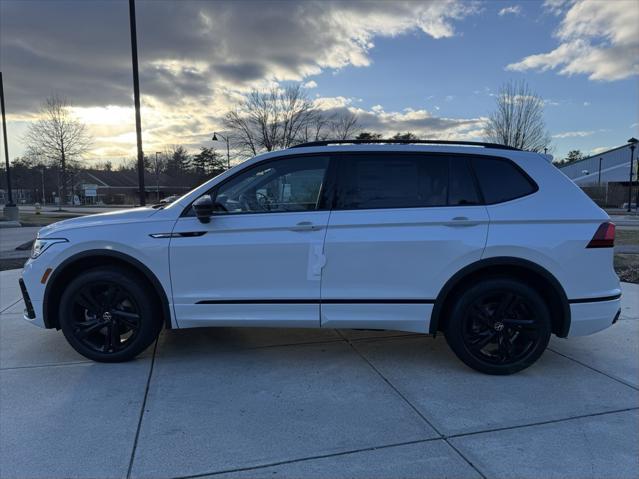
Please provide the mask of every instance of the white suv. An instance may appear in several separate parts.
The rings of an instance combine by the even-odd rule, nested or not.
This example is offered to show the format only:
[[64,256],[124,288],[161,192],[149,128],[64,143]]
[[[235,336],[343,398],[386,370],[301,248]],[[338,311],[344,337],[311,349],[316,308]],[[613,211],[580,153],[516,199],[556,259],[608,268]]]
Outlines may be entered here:
[[41,327],[61,329],[71,345],[81,354],[96,361],[130,360],[154,342],[160,330],[203,326],[388,329],[433,334],[441,331],[458,357],[470,367],[490,374],[509,374],[530,366],[544,352],[552,332],[560,337],[591,334],[612,325],[619,316],[621,289],[613,267],[614,226],[607,215],[542,155],[492,144],[455,142],[315,142],[257,156],[201,185],[171,204],[96,215],[62,221],[41,229],[20,281],[26,305],[25,319]]

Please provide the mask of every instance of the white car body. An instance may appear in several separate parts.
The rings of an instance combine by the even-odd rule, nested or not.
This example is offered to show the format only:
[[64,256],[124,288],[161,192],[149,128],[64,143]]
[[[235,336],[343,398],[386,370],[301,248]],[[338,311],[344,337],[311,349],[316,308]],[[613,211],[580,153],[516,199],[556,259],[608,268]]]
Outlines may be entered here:
[[[438,309],[453,281],[482,268],[530,268],[546,279],[557,295],[555,315],[563,318],[553,331],[561,337],[590,334],[611,326],[620,308],[620,285],[612,263],[613,248],[585,248],[599,226],[610,218],[576,186],[541,155],[529,152],[462,146],[388,144],[304,147],[258,155],[200,186],[162,209],[145,207],[66,220],[40,229],[39,239],[61,238],[67,241],[51,244],[38,258],[27,261],[22,276],[33,310],[24,319],[40,327],[57,327],[54,284],[63,270],[77,260],[125,261],[144,270],[144,274],[162,294],[167,327],[232,326],[362,328],[436,333]],[[497,204],[441,207],[309,211],[262,214],[214,215],[209,223],[201,223],[197,217],[182,215],[192,202],[226,179],[263,160],[315,154],[330,155],[368,152],[382,153],[448,154],[499,157],[513,161],[533,179],[539,189],[530,195]]]

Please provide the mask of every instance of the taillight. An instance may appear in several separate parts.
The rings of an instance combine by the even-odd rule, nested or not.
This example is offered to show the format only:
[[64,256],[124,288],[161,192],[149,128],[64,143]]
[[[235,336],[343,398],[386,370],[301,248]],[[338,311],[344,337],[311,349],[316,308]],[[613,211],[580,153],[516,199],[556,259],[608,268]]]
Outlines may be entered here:
[[605,222],[600,225],[594,235],[590,242],[588,243],[587,248],[606,248],[614,246],[615,230],[615,224],[611,222]]

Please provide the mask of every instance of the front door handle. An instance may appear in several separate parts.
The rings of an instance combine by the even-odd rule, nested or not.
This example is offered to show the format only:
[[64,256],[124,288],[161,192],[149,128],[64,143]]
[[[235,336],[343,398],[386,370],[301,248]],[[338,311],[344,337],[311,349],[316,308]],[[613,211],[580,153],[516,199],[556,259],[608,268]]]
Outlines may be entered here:
[[294,226],[289,229],[292,231],[311,231],[319,229],[320,228],[312,223],[313,222],[307,221],[303,221],[298,223]]
[[469,218],[465,216],[459,216],[452,218],[450,222],[446,223],[447,226],[457,227],[458,226],[474,226],[480,224],[480,222],[478,221],[472,220]]

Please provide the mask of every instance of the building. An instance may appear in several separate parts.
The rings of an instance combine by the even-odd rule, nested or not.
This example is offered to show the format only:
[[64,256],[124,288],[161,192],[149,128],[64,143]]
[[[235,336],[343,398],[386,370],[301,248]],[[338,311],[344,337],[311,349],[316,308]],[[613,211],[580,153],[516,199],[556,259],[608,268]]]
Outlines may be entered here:
[[[73,181],[75,195],[80,204],[112,204],[125,205],[139,203],[138,174],[136,170],[121,170],[117,171],[95,170],[80,170]],[[200,183],[195,175],[185,174],[177,178],[172,177],[163,173],[156,174],[145,172],[145,194],[148,204],[171,195],[182,195]]]
[[[577,161],[564,166],[559,166],[561,171],[578,185],[601,206],[612,207],[627,207],[630,169],[630,161],[631,153],[630,144],[626,144]],[[639,194],[639,184],[637,180],[637,158],[639,151],[639,147],[634,150],[633,163],[633,206],[636,202]]]
[[[86,169],[81,170],[71,170],[67,172],[66,204],[77,204],[98,205],[102,204],[119,205],[139,205],[138,174],[136,170],[119,170],[115,171]],[[12,176],[12,187],[13,199],[18,205],[39,202],[43,204],[58,204],[61,193],[58,170],[31,168]],[[182,195],[210,177],[191,172],[185,172],[176,177],[162,173],[156,174],[145,171],[145,194],[147,203],[151,204],[168,196]],[[8,195],[4,189],[0,189],[0,205],[6,203]],[[0,169],[0,184],[7,184],[4,170]]]

